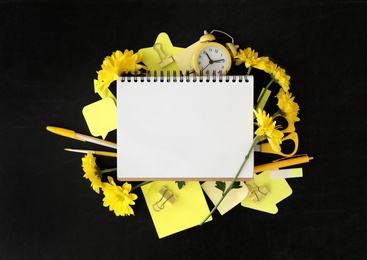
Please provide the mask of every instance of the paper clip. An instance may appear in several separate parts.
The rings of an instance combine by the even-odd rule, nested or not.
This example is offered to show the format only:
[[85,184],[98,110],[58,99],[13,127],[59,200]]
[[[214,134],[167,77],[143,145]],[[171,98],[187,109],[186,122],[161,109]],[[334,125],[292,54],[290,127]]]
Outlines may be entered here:
[[269,192],[265,186],[261,186],[259,187],[255,184],[254,183],[255,187],[252,187],[251,192],[251,194],[249,196],[250,199],[256,204],[269,193]]
[[153,47],[153,48],[157,53],[159,57],[160,61],[159,64],[161,69],[168,65],[175,61],[174,60],[172,57],[173,56],[168,55],[163,51],[162,46],[160,43],[155,43]]
[[173,195],[171,191],[164,187],[162,187],[158,193],[161,197],[157,202],[152,205],[153,209],[158,212],[164,209],[164,205],[168,202],[169,205],[171,205],[175,202],[177,198]]

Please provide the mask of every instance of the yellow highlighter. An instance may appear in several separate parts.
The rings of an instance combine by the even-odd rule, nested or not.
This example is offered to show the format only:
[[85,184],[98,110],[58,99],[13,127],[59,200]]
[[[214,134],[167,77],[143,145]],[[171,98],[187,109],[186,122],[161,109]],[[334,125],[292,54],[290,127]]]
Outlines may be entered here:
[[46,128],[47,130],[56,134],[70,138],[72,138],[80,141],[93,143],[104,146],[112,148],[117,149],[117,144],[112,142],[106,141],[102,139],[97,138],[82,134],[75,132],[75,131],[59,127],[51,126],[47,126]]
[[299,164],[306,163],[313,159],[313,157],[309,157],[308,155],[300,155],[302,156],[297,156],[292,158],[286,159],[282,159],[265,164],[254,166],[254,171],[255,173],[262,172],[268,170],[272,170],[282,168]]

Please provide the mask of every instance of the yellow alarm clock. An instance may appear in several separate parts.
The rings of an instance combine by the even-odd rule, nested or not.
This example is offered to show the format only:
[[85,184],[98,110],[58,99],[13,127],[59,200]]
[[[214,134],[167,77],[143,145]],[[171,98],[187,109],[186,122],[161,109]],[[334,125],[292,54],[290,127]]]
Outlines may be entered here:
[[[232,58],[236,55],[238,46],[235,46],[233,42],[233,38],[226,33],[217,30],[213,30],[210,34],[204,31],[204,35],[200,38],[199,42],[201,42],[200,46],[194,51],[192,58],[192,66],[195,71],[197,75],[205,75],[209,76],[216,75],[225,75],[230,70],[232,63]],[[215,38],[213,34],[211,34],[215,31],[222,33],[228,36],[232,39],[232,43],[226,43],[225,46],[217,42],[214,42]]]

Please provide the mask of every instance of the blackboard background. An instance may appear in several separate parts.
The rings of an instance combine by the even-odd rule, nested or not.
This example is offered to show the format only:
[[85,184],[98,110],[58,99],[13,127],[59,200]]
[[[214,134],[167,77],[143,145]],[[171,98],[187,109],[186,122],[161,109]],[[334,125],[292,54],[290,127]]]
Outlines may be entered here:
[[[365,211],[366,207],[366,131],[367,64],[366,1],[153,1],[105,1],[99,5],[77,0],[56,4],[46,1],[0,1],[0,196],[0,259],[237,259],[360,259],[367,256]],[[58,125],[88,134],[88,129],[81,113],[82,107],[99,99],[93,90],[93,81],[104,57],[119,49],[131,49],[135,51],[152,45],[160,32],[167,32],[175,46],[186,47],[200,37],[204,29],[221,29],[233,35],[242,48],[250,46],[282,66],[291,76],[291,88],[301,108],[297,131],[300,136],[299,153],[308,153],[316,159],[303,167],[305,177],[288,180],[294,194],[278,205],[280,211],[274,216],[238,206],[222,217],[216,212],[214,221],[159,240],[140,190],[134,217],[119,218],[102,206],[102,197],[94,193],[82,176],[80,155],[64,152],[63,147],[92,147],[45,131],[46,125]],[[104,166],[114,165],[113,160],[102,159]],[[113,132],[108,136],[112,141],[117,133]]]

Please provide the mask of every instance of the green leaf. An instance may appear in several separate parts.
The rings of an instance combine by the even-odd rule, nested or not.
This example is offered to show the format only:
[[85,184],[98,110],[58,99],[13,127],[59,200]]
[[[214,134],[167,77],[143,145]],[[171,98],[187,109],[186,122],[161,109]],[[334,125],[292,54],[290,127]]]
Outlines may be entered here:
[[177,184],[179,189],[184,188],[182,187],[186,185],[185,181],[176,181]]
[[226,183],[221,181],[216,181],[216,183],[215,187],[222,191],[223,192],[225,192],[226,188]]
[[233,187],[232,185],[232,189],[238,189],[242,187],[240,184],[240,182],[234,182]]

